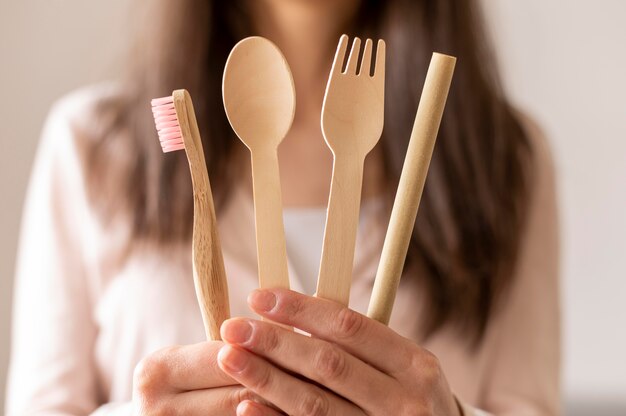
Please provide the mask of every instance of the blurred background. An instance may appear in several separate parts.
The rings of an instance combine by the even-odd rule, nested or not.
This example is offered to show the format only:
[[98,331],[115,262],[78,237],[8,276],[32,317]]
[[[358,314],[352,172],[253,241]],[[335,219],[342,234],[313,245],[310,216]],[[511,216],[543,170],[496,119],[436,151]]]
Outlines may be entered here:
[[[483,0],[507,90],[516,104],[539,122],[551,140],[558,173],[563,248],[562,289],[564,344],[563,366],[564,400],[567,415],[626,416],[626,23],[626,0],[575,1],[567,0]],[[32,162],[44,118],[53,101],[75,88],[115,77],[133,24],[128,14],[132,0],[85,1],[81,0],[0,0],[0,141],[0,192],[2,203],[0,227],[0,409],[3,409],[6,369],[9,355],[11,298],[14,263],[22,204]]]

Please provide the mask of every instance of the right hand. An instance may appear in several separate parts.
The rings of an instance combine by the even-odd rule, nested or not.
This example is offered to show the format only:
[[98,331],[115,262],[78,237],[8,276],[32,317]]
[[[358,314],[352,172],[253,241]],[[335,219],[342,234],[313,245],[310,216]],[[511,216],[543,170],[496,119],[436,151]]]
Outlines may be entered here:
[[134,415],[140,416],[170,414],[232,416],[237,414],[236,408],[243,402],[260,401],[255,395],[228,376],[217,365],[217,355],[224,343],[215,341],[185,346],[175,346],[164,348],[144,358],[135,368],[133,394]]

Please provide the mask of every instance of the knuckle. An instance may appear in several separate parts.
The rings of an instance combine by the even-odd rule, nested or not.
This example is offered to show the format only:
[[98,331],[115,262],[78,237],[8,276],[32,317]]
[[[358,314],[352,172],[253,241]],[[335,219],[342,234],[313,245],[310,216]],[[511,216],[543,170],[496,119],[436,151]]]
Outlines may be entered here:
[[271,387],[273,380],[273,376],[271,371],[267,368],[257,372],[253,382],[254,387],[256,391],[263,392],[268,391]]
[[253,393],[249,389],[241,387],[243,388],[237,388],[225,396],[223,405],[222,407],[226,409],[232,409],[232,410],[236,409],[238,405],[242,402],[246,400],[250,400],[254,399]]
[[246,388],[241,388],[243,389],[240,389],[237,395],[236,395],[238,404],[239,403],[248,400],[253,400],[257,398],[255,394],[250,390]]
[[145,395],[149,395],[160,388],[167,379],[170,371],[169,367],[165,358],[161,352],[157,352],[142,359],[135,368],[133,378],[136,391],[140,394]]
[[411,371],[421,370],[423,366],[423,362],[420,350],[416,346],[412,346],[406,349],[406,354],[408,363]]
[[278,350],[280,345],[280,339],[278,331],[274,328],[270,328],[269,330],[265,332],[265,336],[262,344],[265,352],[274,352]]
[[281,315],[282,315],[288,318],[292,318],[301,315],[302,311],[304,311],[306,305],[303,300],[298,297],[294,297],[290,297],[288,302],[285,302],[284,306],[282,309]]
[[441,367],[439,359],[435,355],[429,351],[422,349],[421,352],[421,359],[423,363],[422,366],[425,372],[431,376],[437,378],[441,373]]
[[410,367],[412,371],[420,375],[421,382],[428,385],[437,381],[443,376],[443,373],[439,359],[434,354],[427,350],[420,348],[412,352],[411,363]]
[[304,416],[325,416],[329,414],[330,406],[329,402],[327,397],[320,392],[311,392],[301,400],[300,411],[296,414]]
[[319,348],[314,361],[317,370],[323,380],[332,380],[334,379],[341,380],[345,379],[348,371],[346,359],[339,349],[329,344],[325,344],[323,347]]
[[365,322],[363,316],[347,308],[342,308],[338,313],[334,331],[334,335],[340,338],[353,338],[360,334],[364,328]]
[[422,354],[426,363],[427,367],[433,369],[439,369],[440,367],[440,362],[437,356],[431,352],[425,349],[422,349]]

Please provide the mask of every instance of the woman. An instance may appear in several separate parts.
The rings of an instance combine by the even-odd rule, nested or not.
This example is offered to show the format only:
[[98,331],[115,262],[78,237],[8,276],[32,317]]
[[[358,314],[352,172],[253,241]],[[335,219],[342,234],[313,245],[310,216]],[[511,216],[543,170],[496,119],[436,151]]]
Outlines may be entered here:
[[[16,286],[14,336],[8,399],[8,414],[121,415],[183,414],[240,415],[484,415],[558,415],[558,368],[559,364],[556,215],[552,167],[545,143],[534,126],[513,110],[500,89],[474,0],[348,0],[166,1],[151,2],[154,12],[140,37],[125,82],[79,92],[61,101],[51,113],[38,155],[26,207]],[[336,43],[341,33],[387,40],[386,124],[381,142],[367,160],[350,308],[363,313],[367,306],[392,200],[430,55],[434,50],[458,56],[458,63],[390,328],[334,303],[312,297],[319,249],[333,160],[318,127],[322,98]],[[274,290],[256,291],[256,264],[248,153],[230,131],[221,104],[221,75],[228,52],[239,39],[255,33],[275,42],[291,65],[298,97],[295,122],[279,151],[292,286],[297,292]],[[161,155],[148,106],[149,100],[183,87],[191,91],[198,112],[212,184],[219,203],[218,219],[231,295],[232,318],[222,326],[224,342],[205,342],[190,275],[191,189],[184,154]],[[276,322],[291,325],[315,335],[309,338],[255,319],[250,311]]]

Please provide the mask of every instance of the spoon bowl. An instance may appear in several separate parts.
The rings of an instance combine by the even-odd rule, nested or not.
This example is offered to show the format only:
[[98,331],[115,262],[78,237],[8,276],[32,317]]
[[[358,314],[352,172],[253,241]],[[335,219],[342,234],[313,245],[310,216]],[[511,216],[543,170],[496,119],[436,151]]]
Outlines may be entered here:
[[226,63],[223,81],[223,100],[228,119],[235,133],[250,150],[261,146],[277,148],[291,127],[295,112],[295,90],[292,75],[287,63],[280,50],[269,40],[259,37],[249,37],[239,42],[233,49]]

